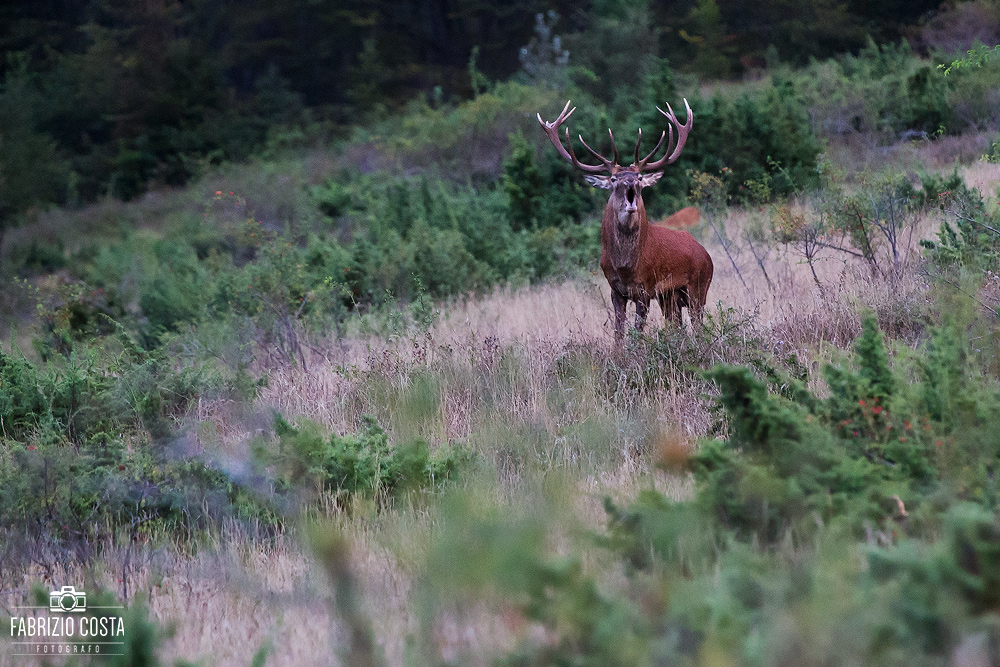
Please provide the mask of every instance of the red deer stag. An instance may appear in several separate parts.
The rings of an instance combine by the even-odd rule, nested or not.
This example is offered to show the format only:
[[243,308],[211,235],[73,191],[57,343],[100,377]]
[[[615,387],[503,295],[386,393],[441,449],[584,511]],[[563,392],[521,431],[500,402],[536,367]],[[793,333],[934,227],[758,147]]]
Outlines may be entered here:
[[[682,126],[669,106],[666,112],[656,107],[670,122],[652,151],[643,159],[638,158],[643,133],[639,130],[632,165],[624,167],[619,164],[619,154],[610,130],[613,159],[606,158],[595,151],[578,135],[582,145],[602,164],[590,165],[581,163],[573,152],[568,127],[565,131],[566,145],[560,140],[558,129],[574,111],[568,102],[559,116],[551,123],[538,118],[545,132],[561,156],[586,174],[585,179],[593,186],[612,190],[603,215],[601,267],[611,287],[615,318],[615,335],[620,340],[624,333],[627,303],[631,300],[636,303],[636,329],[642,331],[651,299],[655,295],[666,320],[681,324],[681,307],[688,307],[693,320],[700,323],[713,273],[713,262],[707,251],[688,232],[649,224],[641,194],[641,188],[655,184],[664,172],[655,170],[677,161],[693,124],[693,114],[685,99],[687,119]],[[667,151],[662,158],[654,162],[649,161],[658,151],[669,132]],[[677,133],[675,144],[674,127]]]

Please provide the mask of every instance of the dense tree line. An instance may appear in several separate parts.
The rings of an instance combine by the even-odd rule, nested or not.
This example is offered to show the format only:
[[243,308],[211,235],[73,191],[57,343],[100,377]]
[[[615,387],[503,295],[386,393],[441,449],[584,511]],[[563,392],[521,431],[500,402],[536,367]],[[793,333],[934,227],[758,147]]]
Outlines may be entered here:
[[620,110],[645,94],[628,83],[642,82],[668,58],[675,69],[710,77],[733,76],[770,58],[795,61],[856,49],[867,39],[895,40],[937,4],[929,0],[872,3],[830,0],[648,0],[644,4],[622,0],[517,0],[502,3],[479,0],[292,0],[280,4],[258,0],[50,0],[0,3],[0,167],[0,231],[37,202],[84,202],[102,195],[132,198],[152,184],[182,184],[205,164],[245,158],[262,149],[280,128],[312,127],[311,136],[324,136],[390,113],[418,95],[435,105],[469,98],[482,84],[527,74],[524,49],[535,35],[537,14],[548,11],[550,29],[563,38],[574,83]]

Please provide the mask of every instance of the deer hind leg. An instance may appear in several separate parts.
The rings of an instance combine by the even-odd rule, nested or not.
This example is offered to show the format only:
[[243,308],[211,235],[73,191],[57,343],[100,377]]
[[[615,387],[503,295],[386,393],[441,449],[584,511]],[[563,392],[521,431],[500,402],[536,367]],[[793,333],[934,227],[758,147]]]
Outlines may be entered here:
[[676,327],[681,324],[681,308],[679,300],[678,290],[673,289],[658,293],[657,298],[666,323],[667,322],[673,323]]
[[685,285],[676,290],[676,296],[675,309],[678,325],[682,325],[682,317],[681,319],[682,308],[688,307],[690,316],[691,312],[691,301],[689,289],[689,286]]
[[699,325],[703,323],[704,304],[697,304],[691,306],[689,310],[691,318],[692,324],[697,324]]
[[692,323],[703,324],[703,316],[707,300],[708,285],[703,286],[698,285],[694,289],[690,307],[689,307]]
[[648,313],[651,298],[647,296],[643,296],[636,300],[636,328],[639,332],[643,331]]

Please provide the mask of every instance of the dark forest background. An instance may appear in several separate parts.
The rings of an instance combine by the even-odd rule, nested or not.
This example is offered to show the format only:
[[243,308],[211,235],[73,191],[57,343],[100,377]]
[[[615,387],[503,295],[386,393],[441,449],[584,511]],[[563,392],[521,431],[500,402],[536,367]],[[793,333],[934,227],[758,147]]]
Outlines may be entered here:
[[[0,217],[25,209],[28,202],[78,203],[108,194],[129,199],[154,184],[181,185],[207,163],[244,159],[262,148],[276,127],[310,127],[312,137],[341,137],[349,127],[388,115],[416,97],[441,105],[470,98],[481,83],[526,74],[525,59],[537,34],[536,14],[550,12],[545,20],[572,55],[570,75],[578,82],[614,86],[649,70],[651,57],[666,59],[674,70],[716,79],[742,76],[775,60],[799,64],[862,48],[869,39],[882,44],[909,38],[920,48],[919,29],[941,8],[936,0],[837,1],[833,0],[650,0],[646,3],[600,0],[590,2],[450,0],[431,1],[297,0],[282,3],[191,0],[54,0],[33,2],[7,2],[0,6],[0,132],[4,137],[6,187],[0,182]],[[20,159],[32,163],[30,178],[17,167]]]

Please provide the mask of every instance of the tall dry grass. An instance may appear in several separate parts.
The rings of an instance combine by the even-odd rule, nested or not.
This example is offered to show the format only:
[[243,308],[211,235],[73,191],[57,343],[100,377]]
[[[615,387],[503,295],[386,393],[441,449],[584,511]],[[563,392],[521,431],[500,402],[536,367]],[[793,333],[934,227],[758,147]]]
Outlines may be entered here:
[[[599,274],[588,279],[497,290],[483,296],[442,303],[431,327],[390,338],[362,334],[312,341],[306,369],[293,364],[260,366],[269,381],[252,406],[222,401],[201,403],[191,416],[192,431],[209,454],[238,465],[249,458],[251,441],[268,437],[271,413],[313,420],[338,433],[356,430],[364,414],[374,415],[395,438],[422,437],[433,443],[464,441],[488,463],[496,478],[488,500],[503,508],[539,491],[545,479],[557,479],[573,525],[597,529],[603,523],[602,495],[625,500],[651,485],[678,499],[691,495],[688,477],[656,471],[654,463],[679,448],[688,448],[717,427],[710,400],[711,387],[680,372],[635,389],[629,349],[621,350],[612,338],[608,286]],[[164,645],[164,658],[200,659],[214,665],[246,665],[261,646],[271,645],[269,665],[308,665],[334,662],[345,639],[328,581],[305,540],[295,533],[269,542],[252,539],[233,530],[193,557],[176,551],[147,558],[133,574],[133,588],[147,594],[153,616],[176,630]],[[732,243],[730,259],[707,225],[699,231],[716,264],[710,299],[717,316],[729,307],[752,323],[752,331],[777,355],[796,354],[809,369],[851,344],[860,329],[860,312],[874,309],[891,336],[904,342],[916,340],[915,321],[928,287],[909,266],[901,279],[876,275],[854,258],[830,251],[817,261],[818,288],[809,269],[790,249],[774,249],[763,262],[773,285],[769,287],[754,256],[738,243],[750,214],[735,210],[713,221]],[[511,646],[524,628],[503,609],[459,607],[437,616],[430,630],[422,626],[416,590],[421,586],[421,565],[435,531],[436,509],[409,505],[377,517],[363,511],[351,516],[330,508],[330,518],[352,546],[350,561],[376,641],[388,664],[405,664],[409,637],[428,632],[439,658],[482,665]],[[648,322],[652,332],[665,326],[656,308]],[[919,235],[929,235],[937,222],[927,219]],[[120,555],[105,555],[109,574]],[[712,351],[722,361],[731,350]]]

